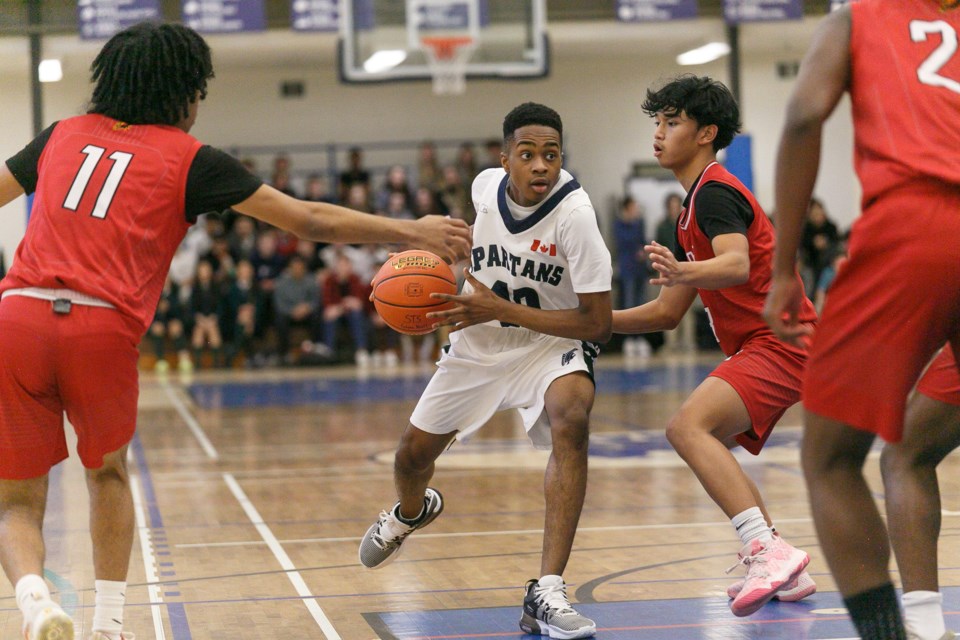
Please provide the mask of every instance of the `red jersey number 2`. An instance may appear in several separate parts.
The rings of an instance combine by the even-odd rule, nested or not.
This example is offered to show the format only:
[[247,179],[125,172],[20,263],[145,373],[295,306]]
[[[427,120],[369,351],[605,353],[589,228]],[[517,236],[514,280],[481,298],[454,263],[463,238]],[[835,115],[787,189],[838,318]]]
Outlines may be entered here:
[[917,70],[917,75],[920,82],[928,85],[946,88],[960,94],[960,81],[939,74],[940,69],[949,62],[958,49],[958,38],[957,33],[953,26],[941,20],[931,22],[927,21],[913,20],[909,25],[912,42],[922,42],[927,40],[930,34],[939,34],[941,38],[941,43],[920,65]]
[[[113,163],[106,178],[100,188],[91,216],[104,220],[124,174],[133,158],[133,154],[119,151],[115,151],[107,157]],[[63,204],[63,208],[76,211],[88,187],[94,171],[106,152],[105,148],[87,144],[80,152],[86,155],[71,185]]]

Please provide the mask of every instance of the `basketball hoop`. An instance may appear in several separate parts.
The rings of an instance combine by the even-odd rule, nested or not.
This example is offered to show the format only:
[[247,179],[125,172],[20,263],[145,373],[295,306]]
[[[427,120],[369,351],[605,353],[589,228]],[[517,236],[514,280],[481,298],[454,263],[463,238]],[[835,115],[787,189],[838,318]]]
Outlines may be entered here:
[[423,36],[418,39],[426,57],[433,80],[433,91],[435,95],[462,95],[466,89],[466,74],[467,64],[476,45],[475,39],[469,36],[440,37],[436,36]]

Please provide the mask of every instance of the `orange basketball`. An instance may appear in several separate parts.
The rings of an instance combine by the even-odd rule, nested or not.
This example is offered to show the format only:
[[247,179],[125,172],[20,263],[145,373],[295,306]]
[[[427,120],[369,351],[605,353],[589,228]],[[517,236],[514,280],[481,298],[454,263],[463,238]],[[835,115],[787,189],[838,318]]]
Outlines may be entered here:
[[411,335],[420,335],[432,332],[436,320],[425,318],[428,312],[450,309],[454,304],[429,297],[431,293],[455,294],[457,290],[456,278],[448,265],[438,255],[422,250],[409,250],[394,255],[380,268],[373,281],[374,306],[387,325],[399,332]]

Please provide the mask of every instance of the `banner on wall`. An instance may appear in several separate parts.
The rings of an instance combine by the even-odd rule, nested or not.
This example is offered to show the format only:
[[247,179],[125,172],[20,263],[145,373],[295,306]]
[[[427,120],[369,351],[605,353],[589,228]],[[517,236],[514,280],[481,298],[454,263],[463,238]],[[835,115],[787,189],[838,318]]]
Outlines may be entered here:
[[340,0],[291,0],[291,27],[297,31],[335,32],[339,30]]
[[78,0],[77,7],[78,26],[80,37],[85,40],[94,39],[108,39],[118,32],[139,22],[159,19],[160,15],[159,0]]
[[802,19],[803,15],[802,0],[723,0],[724,17],[727,23],[731,23],[794,20]]
[[665,21],[696,18],[698,14],[698,7],[697,0],[617,0],[616,7],[616,13],[618,20],[625,22]]
[[185,24],[199,32],[208,34],[248,32],[265,30],[266,24],[263,0],[181,0],[182,19]]

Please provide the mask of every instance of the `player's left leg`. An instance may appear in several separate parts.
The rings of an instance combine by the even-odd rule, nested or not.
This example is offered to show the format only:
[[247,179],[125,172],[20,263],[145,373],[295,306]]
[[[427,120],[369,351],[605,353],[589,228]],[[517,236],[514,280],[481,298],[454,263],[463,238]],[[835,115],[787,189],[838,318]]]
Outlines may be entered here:
[[589,433],[589,415],[594,402],[595,390],[593,382],[585,372],[576,372],[556,378],[547,389],[544,408],[549,420],[553,446],[545,474],[544,489],[546,508],[540,578],[527,583],[523,615],[520,622],[521,629],[528,633],[547,635],[553,638],[585,638],[595,635],[596,626],[593,621],[575,611],[568,600],[562,574],[568,562],[586,492]]
[[728,381],[711,375],[687,399],[667,426],[667,439],[696,475],[709,495],[731,520],[743,544],[739,559],[748,569],[744,584],[738,585],[730,607],[735,615],[744,616],[755,612],[784,588],[792,588],[809,561],[809,556],[773,534],[769,517],[756,486],[746,475],[728,447],[736,443],[735,437],[751,429],[753,420],[741,396]]
[[903,439],[899,444],[886,444],[881,457],[888,527],[903,586],[902,600],[905,624],[918,640],[939,640],[947,633],[942,608],[942,596],[939,592],[937,544],[940,532],[941,506],[936,467],[946,456],[960,445],[960,406],[939,401],[917,392],[908,406]]
[[807,411],[802,451],[802,460],[814,521],[822,549],[850,614],[861,637],[879,640],[907,640],[896,596],[888,571],[890,550],[886,529],[862,472],[864,462],[875,438],[873,433],[852,428],[837,421]]

